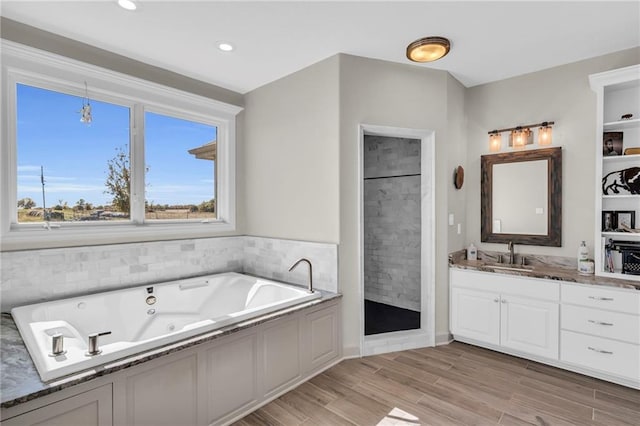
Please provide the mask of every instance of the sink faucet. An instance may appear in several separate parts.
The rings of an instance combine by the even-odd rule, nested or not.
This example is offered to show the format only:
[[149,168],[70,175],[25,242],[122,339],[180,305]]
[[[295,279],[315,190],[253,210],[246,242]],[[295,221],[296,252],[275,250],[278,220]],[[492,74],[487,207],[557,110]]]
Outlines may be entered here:
[[514,246],[512,241],[509,241],[508,243],[509,257],[509,264],[512,265],[514,264],[515,257],[514,256]]
[[306,262],[308,264],[309,270],[309,276],[308,289],[309,293],[313,293],[312,270],[312,266],[311,262],[307,259],[306,258],[302,258],[297,261],[289,268],[289,272],[290,272],[295,268],[302,262]]

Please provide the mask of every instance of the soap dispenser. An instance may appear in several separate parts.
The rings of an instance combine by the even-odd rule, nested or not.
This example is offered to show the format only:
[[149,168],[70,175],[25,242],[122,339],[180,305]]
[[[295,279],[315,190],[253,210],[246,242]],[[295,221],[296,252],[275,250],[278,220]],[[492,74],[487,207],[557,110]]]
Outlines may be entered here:
[[477,248],[473,245],[475,244],[471,243],[468,248],[467,251],[467,260],[477,260]]
[[579,247],[577,256],[578,268],[579,272],[580,270],[580,266],[581,262],[584,262],[588,260],[588,254],[589,254],[587,246],[585,241],[582,241],[580,246]]

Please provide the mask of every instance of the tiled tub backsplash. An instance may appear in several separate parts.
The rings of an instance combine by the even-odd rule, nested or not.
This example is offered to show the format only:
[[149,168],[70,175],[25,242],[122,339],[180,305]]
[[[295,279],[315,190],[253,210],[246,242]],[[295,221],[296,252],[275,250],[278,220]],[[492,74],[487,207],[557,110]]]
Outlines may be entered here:
[[307,284],[307,265],[299,265],[291,274],[286,271],[299,257],[307,257],[312,261],[314,269],[314,284],[316,288],[337,292],[337,245],[246,236],[211,238],[52,249],[32,250],[0,253],[0,280],[1,310],[5,312],[16,306],[89,293],[160,282],[209,273],[233,272],[244,272],[299,284]]

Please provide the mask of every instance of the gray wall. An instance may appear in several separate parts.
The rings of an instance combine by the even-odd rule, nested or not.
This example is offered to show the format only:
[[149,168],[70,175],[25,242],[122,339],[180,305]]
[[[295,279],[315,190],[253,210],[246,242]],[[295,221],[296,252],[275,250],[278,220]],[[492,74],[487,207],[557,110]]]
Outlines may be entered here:
[[[435,131],[435,148],[436,168],[435,172],[436,262],[436,300],[446,299],[448,283],[447,248],[447,227],[446,223],[448,188],[451,183],[448,156],[452,144],[465,142],[448,138],[447,107],[449,86],[447,73],[418,66],[392,63],[347,55],[340,55],[340,225],[339,280],[343,295],[343,333],[345,354],[356,354],[360,338],[360,302],[359,285],[361,278],[359,268],[359,248],[358,229],[360,225],[358,206],[358,127],[359,123],[414,129],[429,129]],[[448,304],[436,306],[436,335],[448,335]],[[451,99],[454,103],[459,100]]]
[[254,235],[338,243],[339,239],[338,197],[339,189],[339,160],[338,57],[334,56],[246,94],[245,101],[245,126],[244,179],[246,186],[245,211],[247,233]]
[[364,283],[365,299],[420,312],[421,244],[421,140],[364,135],[364,171],[363,208],[364,223],[363,227],[364,249]]
[[[480,249],[506,251],[506,244],[480,243],[480,156],[489,153],[487,132],[493,129],[551,120],[556,123],[553,127],[553,146],[561,146],[563,151],[562,247],[516,246],[516,252],[555,256],[575,257],[580,241],[585,240],[592,256],[594,247],[595,153],[600,147],[594,142],[600,139],[595,133],[596,117],[596,96],[589,86],[588,78],[590,74],[640,63],[640,47],[578,62],[467,89],[466,94],[467,135],[468,139],[467,200],[468,243],[473,241]],[[503,148],[503,153],[510,148]]]

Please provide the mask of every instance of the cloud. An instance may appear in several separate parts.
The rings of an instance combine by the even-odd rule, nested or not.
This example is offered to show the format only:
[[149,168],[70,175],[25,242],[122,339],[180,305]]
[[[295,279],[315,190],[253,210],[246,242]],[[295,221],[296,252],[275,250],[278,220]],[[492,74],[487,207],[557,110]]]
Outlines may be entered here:
[[17,166],[17,170],[20,174],[20,172],[31,172],[36,171],[40,172],[41,170],[41,166],[35,165],[19,165]]
[[[104,191],[105,187],[103,185],[99,186],[92,185],[72,184],[57,184],[54,183],[50,184],[46,184],[45,187],[47,192],[71,192],[75,193],[79,192]],[[26,192],[39,191],[42,189],[41,185],[33,186],[26,185],[22,185],[18,188],[20,192]]]

